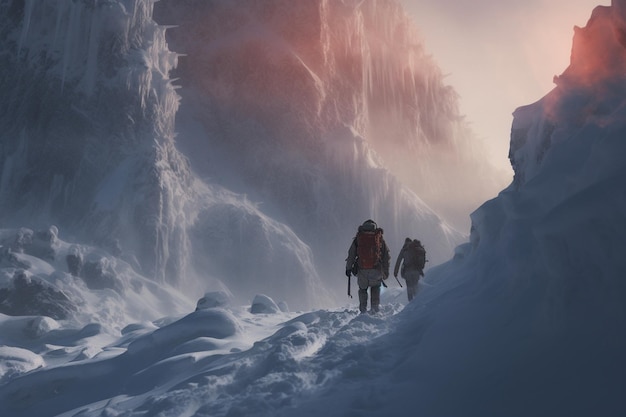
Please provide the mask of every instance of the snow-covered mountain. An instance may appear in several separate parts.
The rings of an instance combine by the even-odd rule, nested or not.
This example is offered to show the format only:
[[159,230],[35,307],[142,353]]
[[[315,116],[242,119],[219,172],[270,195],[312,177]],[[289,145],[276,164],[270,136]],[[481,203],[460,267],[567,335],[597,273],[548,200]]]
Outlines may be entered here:
[[[356,315],[355,309],[321,310],[301,314],[283,311],[268,296],[259,295],[249,307],[231,303],[229,294],[211,292],[198,301],[198,311],[128,324],[116,336],[90,324],[80,329],[67,326],[62,318],[0,316],[0,413],[17,417],[68,416],[341,416],[421,416],[622,416],[626,414],[626,333],[626,261],[622,254],[626,249],[625,138],[626,134],[626,0],[614,1],[611,7],[596,7],[586,27],[575,29],[571,63],[544,99],[516,110],[511,135],[511,161],[515,171],[515,182],[473,213],[470,241],[457,247],[453,259],[428,271],[415,300],[402,309],[403,289],[391,288],[384,291],[382,315]],[[19,275],[17,290],[25,288],[33,275],[51,278],[50,268],[62,268],[48,257],[55,250],[75,260],[75,254],[107,255],[85,246],[72,249],[58,238],[57,228],[35,232],[23,228],[3,233],[0,238],[24,249],[1,252],[2,265],[35,272]],[[126,269],[123,263],[110,258],[107,264]],[[230,194],[233,201],[241,202],[240,196]],[[68,278],[58,273],[59,282]]]
[[[229,290],[244,303],[268,285],[276,298],[302,308],[334,302],[344,293],[343,260],[358,224],[372,217],[384,228],[390,248],[397,251],[406,235],[418,237],[426,244],[431,266],[445,261],[464,237],[429,207],[440,207],[430,192],[457,184],[469,191],[468,175],[448,175],[452,165],[441,165],[443,160],[453,160],[459,169],[474,172],[475,182],[486,194],[495,190],[486,159],[458,113],[456,97],[427,53],[398,1],[354,2],[219,2],[126,0],[99,2],[58,0],[43,2],[6,0],[0,6],[2,46],[0,141],[0,228],[46,230],[56,226],[63,241],[96,246],[129,263],[137,272],[159,283],[174,285],[194,297],[210,288]],[[452,205],[467,213],[475,201],[467,196],[451,197]]]

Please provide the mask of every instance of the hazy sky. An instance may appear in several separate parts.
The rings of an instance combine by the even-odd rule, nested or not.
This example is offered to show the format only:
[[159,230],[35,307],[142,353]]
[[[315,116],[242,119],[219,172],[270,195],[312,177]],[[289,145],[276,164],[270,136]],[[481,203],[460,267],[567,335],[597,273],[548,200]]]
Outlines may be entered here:
[[517,107],[537,101],[553,88],[552,76],[561,74],[569,64],[574,26],[585,27],[594,7],[598,5],[610,5],[610,0],[530,0],[518,1],[496,0],[402,0],[418,26],[425,40],[427,50],[431,52],[445,74],[449,74],[445,81],[456,89],[461,97],[461,111],[471,123],[477,136],[484,138],[491,146],[495,163],[512,173],[507,159],[512,113]]

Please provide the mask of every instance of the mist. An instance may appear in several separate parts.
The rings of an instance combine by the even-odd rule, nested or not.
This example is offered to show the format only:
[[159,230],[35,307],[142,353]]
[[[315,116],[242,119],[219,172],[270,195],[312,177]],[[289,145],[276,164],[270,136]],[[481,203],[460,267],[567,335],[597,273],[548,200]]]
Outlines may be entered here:
[[[399,3],[389,2],[378,6],[367,3],[357,6],[333,5],[321,10],[311,4],[309,23],[300,22],[296,33],[288,22],[274,19],[270,12],[287,15],[292,11],[288,6],[280,13],[268,5],[266,10],[227,8],[219,5],[196,7],[193,17],[164,2],[156,5],[156,17],[161,23],[178,26],[168,31],[168,40],[173,49],[184,53],[174,74],[182,82],[183,109],[178,113],[179,145],[189,150],[196,169],[239,191],[262,201],[264,210],[287,221],[299,233],[308,233],[309,225],[298,225],[289,217],[306,209],[319,217],[313,223],[321,222],[328,200],[338,198],[327,192],[315,197],[298,192],[298,201],[285,201],[290,185],[268,177],[267,164],[281,165],[280,170],[294,170],[296,176],[318,184],[315,189],[322,190],[338,179],[319,173],[321,161],[327,174],[336,169],[328,164],[350,164],[351,156],[345,154],[346,160],[322,161],[315,154],[336,152],[343,135],[343,126],[349,127],[370,146],[377,164],[395,176],[452,227],[463,233],[469,233],[469,215],[481,202],[492,197],[511,180],[505,171],[493,165],[488,147],[474,132],[459,110],[458,93],[446,81],[435,60],[427,52],[417,28]],[[222,30],[221,16],[230,16],[239,26]],[[316,236],[307,236],[306,243],[323,245]],[[207,18],[214,23],[210,32],[205,27]],[[363,214],[365,218],[375,216],[378,209]],[[390,228],[402,228],[396,218]],[[351,230],[363,219],[353,219]],[[242,169],[226,175],[235,165]],[[261,152],[267,156],[259,163]],[[205,41],[199,45],[197,37]],[[334,171],[340,177],[346,174]]]
[[[458,94],[426,51],[399,2],[392,0],[358,1],[108,0],[0,0],[0,289],[0,413],[14,417],[131,415],[292,416],[520,415],[625,416],[626,236],[626,140],[626,0],[594,9],[586,27],[575,29],[570,66],[553,80],[555,87],[538,101],[515,109],[508,156],[515,176],[510,185],[472,212],[470,236],[452,227],[442,212],[457,200],[459,213],[498,173],[459,110]],[[345,254],[358,226],[367,217],[377,220],[394,259],[405,236],[420,238],[427,250],[428,266],[412,301],[392,278],[382,290],[380,310],[361,314],[346,293]],[[522,10],[523,4],[454,3],[469,21]]]
[[584,27],[594,6],[611,4],[611,1],[589,0],[555,1],[537,0],[522,2],[504,2],[485,0],[468,2],[428,0],[402,0],[425,42],[427,51],[432,55],[446,76],[447,82],[454,86],[460,97],[459,104],[460,110],[476,135],[486,143],[491,162],[505,173],[506,179],[511,180],[513,173],[508,159],[511,128],[514,112],[517,107],[534,103],[555,87],[553,77],[561,74],[569,66],[574,26]]
[[415,27],[399,2],[284,3],[165,1],[154,3],[136,0],[131,14],[124,5],[90,7],[83,2],[13,3],[2,12],[7,64],[1,72],[0,87],[10,99],[2,103],[0,163],[0,220],[5,228],[45,230],[54,225],[65,242],[98,246],[155,282],[175,286],[193,299],[213,288],[231,291],[239,303],[248,301],[263,289],[299,308],[343,302],[345,296],[344,259],[359,224],[372,217],[383,229],[394,257],[406,236],[418,238],[426,245],[431,267],[450,259],[469,231],[469,214],[483,200],[495,195],[501,184],[480,139],[473,133],[458,109],[458,96],[426,49]]

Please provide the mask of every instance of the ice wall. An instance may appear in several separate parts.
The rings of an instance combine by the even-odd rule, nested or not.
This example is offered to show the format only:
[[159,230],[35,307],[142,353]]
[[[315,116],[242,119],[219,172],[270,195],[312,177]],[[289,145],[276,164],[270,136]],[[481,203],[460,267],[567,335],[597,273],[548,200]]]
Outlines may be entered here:
[[189,195],[190,176],[185,160],[175,150],[173,144],[173,125],[178,99],[167,75],[176,62],[176,55],[167,49],[164,36],[165,29],[151,21],[152,2],[139,0],[100,2],[61,0],[41,2],[29,1],[6,1],[2,3],[3,66],[0,75],[0,88],[3,93],[0,124],[2,128],[0,195],[0,221],[41,227],[53,222],[66,226],[82,238],[88,238],[114,251],[121,250],[137,256],[146,274],[160,281],[175,281],[184,275],[185,236],[182,228],[183,206]]
[[[180,102],[169,76],[179,57],[167,47],[164,27],[152,21],[153,2],[140,0],[96,1],[55,0],[51,1],[4,1],[0,3],[0,31],[2,42],[0,85],[3,98],[0,109],[0,227],[29,227],[43,230],[55,223],[66,239],[95,245],[123,258],[148,278],[177,285],[195,298],[211,287],[234,291],[237,302],[245,304],[262,291],[298,309],[322,304],[323,297],[309,249],[289,228],[262,214],[254,204],[222,188],[206,186],[190,171],[187,158],[176,149],[174,138],[174,119]],[[249,242],[259,245],[251,249]]]
[[[452,89],[444,86],[439,71],[411,36],[410,22],[396,1],[349,2],[303,1],[230,2],[226,1],[205,2],[189,1],[161,1],[155,5],[155,19],[162,24],[177,25],[167,32],[170,47],[184,55],[174,73],[179,79],[182,102],[177,118],[178,145],[189,157],[193,168],[202,176],[262,202],[263,210],[291,227],[313,250],[315,262],[325,280],[339,287],[347,249],[359,223],[372,217],[383,227],[395,256],[406,236],[419,237],[426,244],[432,265],[448,259],[462,235],[446,224],[412,189],[403,184],[393,169],[396,165],[385,158],[386,150],[414,155],[425,152],[423,159],[428,161],[427,149],[450,149],[449,158],[460,161],[468,155],[449,133],[461,128]],[[406,171],[438,188],[444,185],[424,180],[424,160],[407,157]],[[399,124],[385,116],[398,115],[402,123],[393,138],[382,137],[383,120],[391,126]]]
[[[162,282],[234,286],[243,291],[277,275],[290,282],[276,298],[290,296],[302,303],[326,298],[318,277],[344,294],[343,261],[358,224],[372,217],[383,227],[394,256],[406,236],[418,237],[426,244],[431,265],[447,260],[463,236],[445,223],[412,189],[401,182],[399,167],[433,187],[444,187],[446,183],[424,180],[434,173],[425,168],[443,148],[457,163],[469,155],[454,132],[462,130],[453,91],[444,85],[438,69],[424,51],[397,1],[349,2],[305,1],[225,2],[123,0],[107,2],[58,0],[46,2],[6,0],[1,7],[3,49],[0,88],[8,99],[1,102],[0,193],[0,221],[8,226],[41,229],[56,223],[61,231],[125,257],[146,275]],[[421,159],[390,163],[389,151],[403,156],[420,154]],[[258,259],[244,268],[236,267],[242,256]],[[180,98],[169,77],[180,77]],[[253,252],[245,238],[263,243]],[[221,247],[210,234],[214,232],[223,237]],[[227,190],[250,198],[225,196]],[[241,239],[228,240],[230,233],[241,234]],[[153,6],[161,25],[152,21]]]
[[456,258],[430,274],[438,288],[428,288],[421,294],[423,302],[407,308],[407,320],[396,335],[399,352],[415,352],[411,358],[389,373],[407,372],[426,376],[392,388],[390,402],[402,400],[393,396],[395,392],[420,392],[416,400],[426,415],[542,415],[622,415],[626,411],[623,351],[626,347],[626,338],[621,330],[626,324],[626,263],[624,259],[626,224],[626,195],[624,191],[626,141],[626,45],[623,41],[624,7],[596,7],[585,28],[575,28],[570,66],[555,81],[557,86],[540,101],[516,110],[511,137],[511,159],[515,172],[514,184],[472,213],[473,229],[471,242],[458,248]]
[[615,121],[616,116],[612,113],[621,101],[623,76],[626,65],[626,54],[624,54],[626,28],[620,1],[611,7],[600,6],[595,9],[586,27],[582,28],[575,27],[570,65],[561,75],[554,78],[556,87],[537,103],[517,109],[514,116],[509,157],[515,173],[514,184],[518,187],[531,181],[542,169],[546,157],[554,147],[570,140],[580,132],[582,127],[591,122],[603,125],[607,125]]
[[329,22],[323,37],[325,45],[324,65],[328,71],[326,77],[343,91],[343,97],[328,99],[332,119],[336,109],[346,108],[345,102],[361,103],[352,114],[339,116],[344,120],[355,120],[358,130],[368,140],[390,170],[441,215],[463,230],[468,213],[507,184],[503,176],[493,168],[484,143],[473,134],[458,107],[459,98],[453,87],[445,83],[445,78],[433,57],[429,54],[418,30],[399,2],[392,0],[379,0],[360,2],[327,2],[325,19]]

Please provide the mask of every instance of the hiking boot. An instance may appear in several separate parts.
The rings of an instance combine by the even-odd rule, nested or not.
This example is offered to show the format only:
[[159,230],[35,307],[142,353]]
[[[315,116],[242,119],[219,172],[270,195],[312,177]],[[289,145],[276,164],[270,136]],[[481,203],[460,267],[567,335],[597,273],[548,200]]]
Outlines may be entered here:
[[367,311],[367,306],[368,296],[367,289],[359,289],[358,293],[359,299],[359,309],[361,313],[363,313]]

